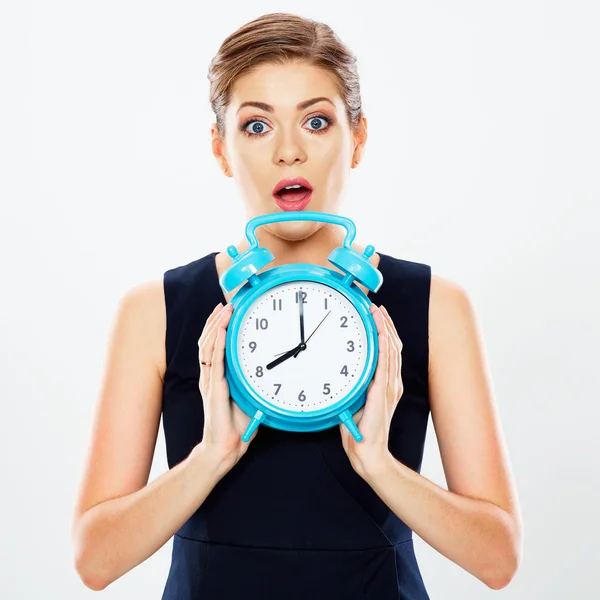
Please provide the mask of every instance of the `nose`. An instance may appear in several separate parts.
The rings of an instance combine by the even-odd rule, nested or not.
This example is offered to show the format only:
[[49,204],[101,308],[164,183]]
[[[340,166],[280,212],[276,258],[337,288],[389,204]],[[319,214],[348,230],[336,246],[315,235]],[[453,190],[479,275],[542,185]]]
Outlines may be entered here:
[[301,134],[296,132],[289,132],[281,131],[276,148],[276,163],[293,164],[306,161],[307,155],[306,150],[301,140]]

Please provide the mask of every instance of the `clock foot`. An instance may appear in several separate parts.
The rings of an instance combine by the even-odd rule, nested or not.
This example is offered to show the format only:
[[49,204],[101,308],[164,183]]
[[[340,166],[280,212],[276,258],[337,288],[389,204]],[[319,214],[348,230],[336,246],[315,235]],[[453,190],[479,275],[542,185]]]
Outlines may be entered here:
[[262,411],[258,410],[248,425],[243,435],[242,436],[242,440],[247,443],[256,429],[257,429],[264,417],[264,413]]
[[351,413],[347,410],[343,410],[339,415],[341,421],[347,428],[353,436],[356,441],[359,442],[363,440],[363,437],[353,419]]

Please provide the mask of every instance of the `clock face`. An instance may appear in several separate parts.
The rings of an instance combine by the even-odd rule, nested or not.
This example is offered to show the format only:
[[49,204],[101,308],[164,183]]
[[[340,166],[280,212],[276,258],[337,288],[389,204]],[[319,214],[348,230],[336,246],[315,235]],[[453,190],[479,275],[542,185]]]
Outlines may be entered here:
[[[273,287],[255,300],[247,309],[240,324],[237,342],[237,351],[240,365],[247,382],[261,398],[284,409],[301,412],[322,410],[334,404],[346,396],[356,384],[365,369],[367,350],[367,335],[361,316],[347,297],[328,285],[312,281],[293,281]],[[300,307],[303,313],[305,348],[298,349],[301,340]],[[296,356],[290,356],[277,364],[272,363],[294,349],[298,351]]]

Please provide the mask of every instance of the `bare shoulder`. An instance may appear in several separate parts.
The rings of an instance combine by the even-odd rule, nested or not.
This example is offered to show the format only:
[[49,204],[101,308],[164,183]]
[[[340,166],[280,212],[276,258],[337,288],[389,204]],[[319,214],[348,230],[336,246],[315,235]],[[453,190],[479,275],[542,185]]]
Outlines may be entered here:
[[452,328],[456,326],[456,319],[463,321],[476,319],[472,302],[465,288],[454,281],[432,272],[430,286],[429,309],[429,334],[430,338],[429,371],[431,373],[432,357],[436,351],[433,347],[439,336],[446,336],[452,334]]
[[432,273],[431,278],[429,306],[429,378],[431,397],[432,417],[445,410],[445,403],[449,402],[450,406],[456,408],[460,400],[450,397],[454,394],[459,394],[462,386],[477,386],[475,391],[482,402],[491,403],[490,381],[485,379],[488,375],[484,352],[484,344],[472,300],[464,287],[448,278]]
[[431,274],[430,299],[430,307],[438,310],[448,306],[448,303],[458,303],[463,304],[463,308],[467,308],[466,304],[470,302],[469,295],[464,287],[448,278],[447,278],[433,272]]
[[162,372],[164,361],[165,306],[162,281],[158,280],[136,285],[123,294],[116,307],[106,346],[104,368],[96,400],[85,463],[73,517],[75,523],[83,513],[105,500],[129,494],[142,488],[147,483],[154,453],[162,407]]
[[154,353],[157,371],[162,381],[166,367],[165,345],[166,325],[166,309],[163,278],[159,278],[138,284],[126,292],[120,302],[124,310],[130,312],[140,323],[145,329],[147,336],[148,349]]

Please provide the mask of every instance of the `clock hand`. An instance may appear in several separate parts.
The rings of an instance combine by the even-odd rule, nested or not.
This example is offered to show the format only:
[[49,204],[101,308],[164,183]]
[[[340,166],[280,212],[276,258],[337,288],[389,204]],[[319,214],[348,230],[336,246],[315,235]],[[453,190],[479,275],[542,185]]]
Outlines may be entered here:
[[300,332],[301,338],[300,345],[294,355],[294,358],[296,358],[300,352],[306,348],[304,336],[304,328],[303,297],[301,293],[299,295],[299,306],[300,328]]
[[303,300],[302,295],[300,295],[299,304],[300,327],[301,343],[304,344],[305,342],[304,325]]
[[321,321],[313,331],[306,341],[305,344],[307,343],[314,334],[316,331],[331,312],[331,310],[330,310]]
[[[299,307],[300,329],[300,333],[301,339],[300,344],[286,354],[285,358],[282,358],[280,362],[289,358],[288,354],[292,353],[295,359],[300,352],[306,348],[305,340],[304,325],[303,301],[302,294],[299,294]],[[266,368],[268,369],[272,368],[280,363],[273,360]],[[278,356],[285,353],[279,353],[274,356]]]
[[[294,350],[301,349],[306,349],[304,348],[300,348],[301,344],[300,344],[294,348]],[[284,352],[278,353],[273,356],[280,356],[286,352],[288,351],[286,351]]]
[[301,343],[278,358],[274,360],[266,365],[266,369],[271,369],[294,355],[305,347],[305,345]]
[[329,315],[331,311],[329,311],[317,326],[306,341],[305,343],[302,343],[298,346],[296,351],[294,355],[294,359],[302,350],[306,349],[308,340],[309,340],[323,322],[328,315]]
[[[287,352],[295,352],[295,356],[297,356],[301,350],[307,349],[306,348],[306,344],[308,341],[316,331],[321,324],[322,324],[326,317],[330,314],[331,310],[330,310],[321,321],[314,330],[306,341],[305,341],[303,345],[302,342],[292,350]],[[279,356],[285,353],[282,352],[275,355],[275,356]]]

